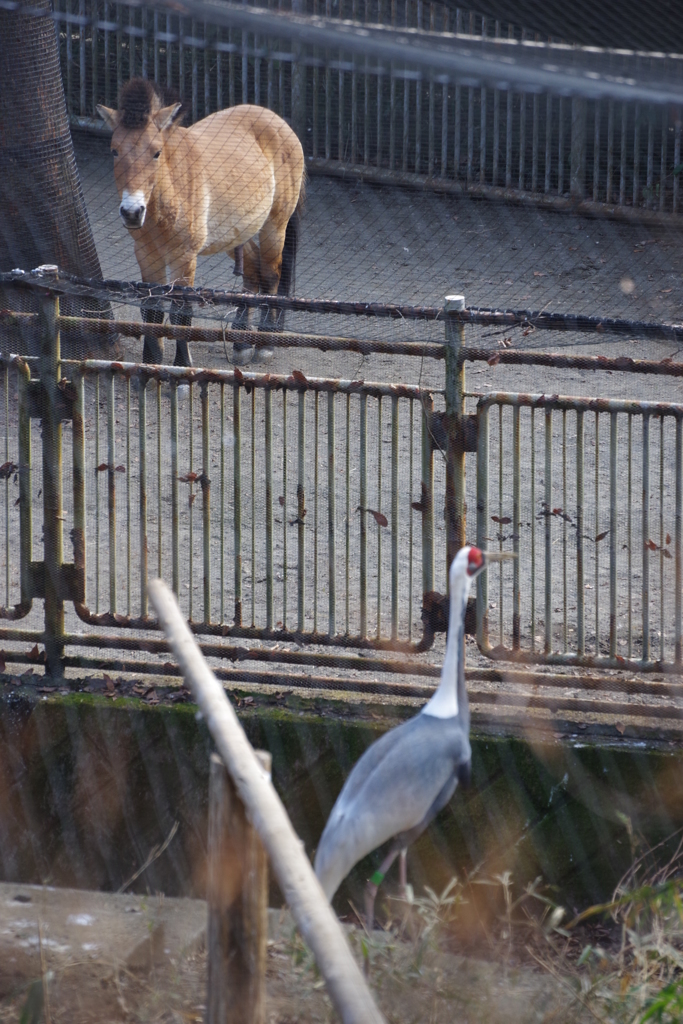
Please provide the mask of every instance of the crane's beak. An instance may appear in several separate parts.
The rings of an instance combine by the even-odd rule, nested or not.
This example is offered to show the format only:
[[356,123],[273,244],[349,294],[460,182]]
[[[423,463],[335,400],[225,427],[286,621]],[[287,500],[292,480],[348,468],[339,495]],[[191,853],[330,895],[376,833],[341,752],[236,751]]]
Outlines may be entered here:
[[485,563],[492,562],[503,562],[517,558],[517,554],[514,552],[504,551],[502,552],[488,551],[483,552],[485,559]]

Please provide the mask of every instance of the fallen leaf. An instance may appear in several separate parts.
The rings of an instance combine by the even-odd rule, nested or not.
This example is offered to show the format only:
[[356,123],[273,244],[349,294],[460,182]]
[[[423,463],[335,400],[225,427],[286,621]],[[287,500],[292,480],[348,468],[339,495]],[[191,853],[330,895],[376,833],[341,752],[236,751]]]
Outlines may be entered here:
[[108,470],[109,468],[109,464],[107,463],[101,463],[101,464],[97,466],[97,472],[103,472]]
[[543,277],[547,276],[545,272],[534,271],[533,274],[534,277]]
[[285,503],[285,497],[281,495],[281,496],[278,497],[278,501],[280,505],[280,506],[284,507]]
[[511,517],[502,517],[492,516],[492,521],[493,521],[501,525],[509,525],[512,521]]
[[293,379],[299,383],[307,386],[309,382],[303,372],[299,370],[293,370],[291,375]]
[[234,380],[238,383],[242,383],[244,380],[244,375],[236,366],[233,370]]
[[[38,692],[43,693],[51,693],[56,691],[58,687],[54,686],[51,687],[49,686],[38,687]],[[19,682],[19,680],[16,681]]]
[[616,730],[620,733],[618,734],[623,735],[625,731],[625,727],[624,723],[620,722],[616,722],[615,724]]
[[487,362],[489,366],[496,366],[500,361],[500,353],[493,353],[489,358],[488,356]]
[[669,545],[671,542],[671,538],[670,534],[667,534],[666,537],[666,542],[665,540],[666,545]]
[[19,467],[11,461],[3,464],[0,468],[0,479],[8,479]]
[[661,552],[663,557],[669,559],[673,557],[669,551],[662,547]]
[[383,527],[388,527],[388,521],[385,515],[378,511],[371,509],[367,509],[368,513],[373,516],[378,526]]
[[193,504],[198,494],[194,493],[189,495],[189,505]]
[[646,548],[652,551],[656,551],[657,550],[657,546],[654,541],[653,542],[650,538],[645,544]]
[[663,289],[661,290],[661,294],[668,294],[674,289],[670,288],[667,288],[669,289]]
[[124,465],[120,464],[120,465],[116,466],[115,471],[121,473],[125,473],[126,469]]
[[35,662],[39,662],[44,661],[45,657],[44,653],[40,651],[40,650],[37,644],[29,651],[27,656],[30,661]]
[[598,535],[595,539],[596,544],[602,540],[608,535],[609,531],[607,530]]
[[178,477],[179,482],[193,483],[199,478],[199,474],[195,472],[190,472],[185,475]]
[[115,684],[112,678],[105,674],[103,677],[107,690],[111,693],[113,693],[115,689]]

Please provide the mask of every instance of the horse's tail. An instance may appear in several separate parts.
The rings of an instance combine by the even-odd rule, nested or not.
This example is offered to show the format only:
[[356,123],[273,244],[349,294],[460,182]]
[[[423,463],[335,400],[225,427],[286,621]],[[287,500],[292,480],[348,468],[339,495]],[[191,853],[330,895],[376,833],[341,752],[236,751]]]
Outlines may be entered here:
[[301,219],[305,197],[305,171],[301,184],[298,202],[294,212],[288,222],[286,230],[282,256],[281,274],[277,294],[282,295],[292,295],[295,290],[295,279],[296,259]]

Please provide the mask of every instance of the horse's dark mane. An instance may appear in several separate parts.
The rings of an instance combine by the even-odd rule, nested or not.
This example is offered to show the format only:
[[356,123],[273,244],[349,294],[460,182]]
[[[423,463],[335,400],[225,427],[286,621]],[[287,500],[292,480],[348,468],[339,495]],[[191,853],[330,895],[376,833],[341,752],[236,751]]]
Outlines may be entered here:
[[[120,124],[127,129],[143,128],[147,125],[150,115],[156,110],[181,101],[174,90],[143,78],[137,77],[128,81],[121,91],[119,102]],[[176,124],[182,117],[182,108],[173,120]]]

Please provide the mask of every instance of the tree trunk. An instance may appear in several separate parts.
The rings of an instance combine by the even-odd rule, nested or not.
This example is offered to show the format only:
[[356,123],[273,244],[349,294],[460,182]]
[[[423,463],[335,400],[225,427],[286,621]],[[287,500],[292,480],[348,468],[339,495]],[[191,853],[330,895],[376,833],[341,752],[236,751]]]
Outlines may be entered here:
[[[87,213],[71,139],[60,69],[55,24],[51,17],[50,0],[31,0],[31,12],[44,8],[45,17],[0,9],[0,272],[18,268],[28,271],[44,263],[57,264],[63,271],[84,277],[101,279],[102,274]],[[64,355],[113,354],[114,343],[98,341],[84,332],[63,332]],[[64,298],[60,304],[64,314],[111,318],[110,303]],[[37,299],[26,289],[4,289],[0,294],[0,303],[7,308],[37,311]],[[23,336],[25,351],[34,355],[40,349],[36,337]]]

